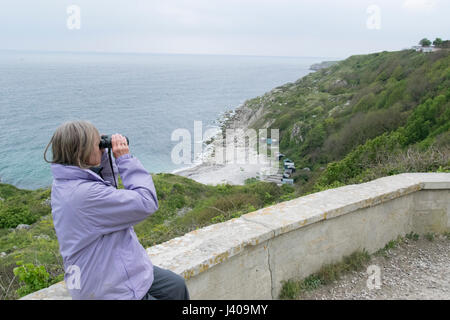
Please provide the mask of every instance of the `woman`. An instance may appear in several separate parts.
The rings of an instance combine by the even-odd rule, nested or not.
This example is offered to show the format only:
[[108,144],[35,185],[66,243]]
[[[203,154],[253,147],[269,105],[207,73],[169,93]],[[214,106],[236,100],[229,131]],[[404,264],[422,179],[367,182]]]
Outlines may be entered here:
[[137,158],[130,154],[126,138],[119,134],[112,135],[112,152],[115,159],[113,166],[116,178],[120,174],[125,189],[116,189],[106,149],[100,149],[100,136],[98,131],[90,122],[84,121],[65,122],[55,131],[44,153],[44,158],[47,163],[46,152],[51,144],[53,157],[51,163],[53,178],[51,197],[52,215],[65,270],[65,282],[73,299],[189,299],[189,294],[183,278],[170,271],[153,266],[146,251],[139,242],[134,231],[133,226],[158,210],[158,201],[152,177],[145,169]]

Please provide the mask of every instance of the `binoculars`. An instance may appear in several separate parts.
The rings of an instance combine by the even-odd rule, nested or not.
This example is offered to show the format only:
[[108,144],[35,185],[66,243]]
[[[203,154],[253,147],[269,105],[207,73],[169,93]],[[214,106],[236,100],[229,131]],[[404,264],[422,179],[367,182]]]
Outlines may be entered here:
[[[102,149],[105,148],[112,149],[112,145],[111,140],[112,135],[102,135],[101,138],[99,146],[101,150]],[[129,144],[129,140],[125,135],[125,137],[127,141],[128,146]]]

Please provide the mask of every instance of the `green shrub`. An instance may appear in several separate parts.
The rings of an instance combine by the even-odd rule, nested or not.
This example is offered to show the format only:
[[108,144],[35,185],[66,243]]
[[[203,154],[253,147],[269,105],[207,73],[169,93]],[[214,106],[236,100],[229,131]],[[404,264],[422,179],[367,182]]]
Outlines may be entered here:
[[406,234],[406,237],[407,239],[416,241],[420,239],[419,238],[420,236],[416,233],[414,233],[413,231],[408,234]]
[[14,196],[21,195],[29,194],[30,192],[31,191],[23,190],[19,189],[14,186],[0,183],[0,197],[4,199],[7,199]]
[[253,177],[246,179],[244,182],[245,185],[248,185],[259,182],[259,179],[255,178],[256,177]]
[[221,215],[216,216],[211,219],[211,223],[213,224],[220,223],[226,221],[226,219],[224,215],[223,214],[219,214]]
[[429,232],[430,233],[426,233],[425,236],[426,239],[431,242],[434,241],[435,235],[433,233]]
[[299,286],[299,282],[291,279],[287,280],[282,280],[281,283],[282,285],[281,290],[279,295],[279,299],[295,299],[298,295],[300,292]]
[[31,224],[37,221],[38,217],[37,215],[32,214],[28,206],[23,205],[19,206],[3,206],[0,211],[0,228],[14,228],[21,224]]
[[28,294],[39,290],[45,288],[49,285],[50,281],[50,274],[46,271],[44,266],[36,266],[30,263],[24,264],[21,260],[16,263],[19,267],[14,268],[13,272],[23,284],[17,291],[17,294],[22,297]]
[[176,194],[169,196],[168,199],[167,198],[169,208],[174,209],[178,209],[183,207],[187,204],[186,200],[184,196],[179,194]]
[[332,159],[340,159],[357,146],[363,144],[370,139],[372,139],[386,132],[394,130],[400,126],[404,121],[403,117],[398,110],[390,109],[385,109],[379,110],[370,111],[366,114],[359,112],[352,116],[346,125],[342,129],[331,135],[327,138],[324,144],[324,148],[330,155]]

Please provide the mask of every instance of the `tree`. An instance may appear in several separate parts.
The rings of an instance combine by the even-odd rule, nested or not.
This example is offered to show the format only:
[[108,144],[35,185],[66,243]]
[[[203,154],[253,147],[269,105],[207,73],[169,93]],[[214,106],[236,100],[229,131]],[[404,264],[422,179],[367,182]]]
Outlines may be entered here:
[[433,41],[433,45],[436,47],[438,47],[442,45],[443,41],[441,38],[437,38]]
[[440,46],[442,48],[450,48],[450,40],[445,40],[445,42],[444,40]]
[[427,47],[431,45],[431,41],[426,38],[422,39],[419,43],[422,47]]

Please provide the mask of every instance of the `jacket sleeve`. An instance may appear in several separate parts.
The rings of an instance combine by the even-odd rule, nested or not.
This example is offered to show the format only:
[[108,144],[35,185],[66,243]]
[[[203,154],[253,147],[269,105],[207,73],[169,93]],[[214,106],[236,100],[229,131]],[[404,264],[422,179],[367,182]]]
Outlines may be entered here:
[[105,150],[103,153],[100,166],[103,167],[102,171],[102,175],[105,181],[110,181],[113,186],[118,185],[118,176],[119,174],[118,169],[116,163],[113,158],[112,164],[114,172],[116,183],[114,182],[114,178],[112,172],[110,162],[109,164],[108,148],[105,148]]
[[89,187],[82,206],[82,211],[89,222],[98,232],[105,234],[128,228],[143,220],[158,210],[158,202],[155,187],[151,175],[147,172],[138,159],[129,154],[125,154],[115,160],[124,185],[125,189],[116,189],[115,187],[106,185],[101,182],[95,182]]

